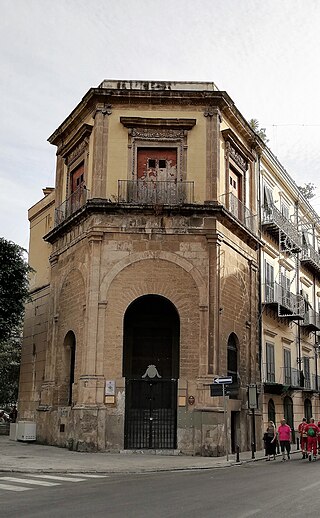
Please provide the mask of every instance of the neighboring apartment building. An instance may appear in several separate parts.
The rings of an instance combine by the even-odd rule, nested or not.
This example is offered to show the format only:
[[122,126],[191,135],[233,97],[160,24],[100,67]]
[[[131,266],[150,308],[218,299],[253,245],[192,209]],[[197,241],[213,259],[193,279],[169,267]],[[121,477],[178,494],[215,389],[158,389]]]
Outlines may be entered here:
[[[35,271],[32,280],[32,301],[27,306],[20,386],[19,419],[36,419],[38,440],[79,450],[177,449],[190,454],[221,455],[225,452],[222,398],[209,395],[213,377],[229,375],[233,378],[233,391],[227,403],[229,450],[250,448],[252,416],[247,403],[247,389],[249,384],[260,384],[260,342],[259,267],[261,242],[257,216],[259,209],[259,156],[264,147],[227,94],[218,90],[213,83],[132,82],[103,81],[99,87],[91,89],[48,141],[57,147],[56,186],[28,213],[31,225],[30,261]],[[263,313],[272,324],[263,331],[271,333],[280,319]],[[256,429],[262,429],[262,416],[258,409],[256,413]],[[53,200],[56,214],[52,224]]]
[[303,199],[296,185],[271,152],[265,148],[261,160],[260,192],[261,196],[261,227],[264,244],[261,254],[262,308],[262,369],[264,417],[265,427],[270,419],[279,424],[281,417],[285,417],[292,428],[296,430],[303,416],[320,418],[319,392],[320,390],[318,334],[320,330],[319,304],[320,292],[320,255],[319,250],[320,228],[320,219],[307,201]]

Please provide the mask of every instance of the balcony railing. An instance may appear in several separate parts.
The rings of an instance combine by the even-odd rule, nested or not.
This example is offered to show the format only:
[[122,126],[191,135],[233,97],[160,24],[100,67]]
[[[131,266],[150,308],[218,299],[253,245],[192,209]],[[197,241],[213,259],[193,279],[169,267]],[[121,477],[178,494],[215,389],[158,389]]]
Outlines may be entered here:
[[319,273],[320,271],[320,255],[311,245],[307,245],[302,248],[300,257],[301,263],[305,265],[310,267],[315,270]]
[[295,368],[285,366],[280,370],[282,371],[281,378],[281,382],[283,385],[302,388],[304,384],[303,381],[304,377],[302,376],[301,375],[301,371]]
[[257,215],[253,214],[233,193],[228,193],[221,196],[220,197],[221,202],[231,214],[253,233],[257,235],[258,227],[258,222]]
[[311,331],[319,331],[320,329],[320,315],[315,310],[311,309],[310,309],[305,312],[303,320],[300,325],[306,328],[307,328]]
[[317,375],[313,374],[312,377],[312,388],[317,391],[320,391],[320,375]]
[[118,180],[118,199],[119,203],[127,203],[149,205],[180,205],[189,204],[194,202],[194,182],[188,181],[167,181],[123,180]]
[[[262,207],[262,211],[261,215],[262,219],[261,224],[273,234],[281,232],[282,234],[282,238],[281,240],[286,242],[286,246],[292,249],[290,250],[296,251],[301,250],[301,236],[298,230],[295,225],[284,216],[274,205]],[[289,238],[290,243],[291,244],[287,243]]]
[[305,312],[305,305],[303,297],[301,295],[297,295],[293,293],[286,288],[275,282],[271,283],[267,283],[262,286],[263,287],[262,296],[264,304],[273,305],[277,307],[279,316],[297,319],[303,319]]
[[84,186],[80,186],[57,208],[55,210],[55,227],[61,223],[80,208],[86,203],[89,196],[89,190]]

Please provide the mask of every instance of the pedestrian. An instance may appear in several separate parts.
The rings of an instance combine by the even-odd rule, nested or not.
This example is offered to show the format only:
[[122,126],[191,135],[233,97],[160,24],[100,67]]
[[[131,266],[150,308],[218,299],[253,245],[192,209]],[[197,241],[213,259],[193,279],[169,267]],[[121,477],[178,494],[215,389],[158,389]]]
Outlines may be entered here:
[[266,431],[264,435],[265,446],[266,454],[267,458],[266,461],[270,461],[272,456],[273,461],[276,457],[276,443],[277,435],[276,428],[274,422],[270,420],[267,427]]
[[[320,454],[320,434],[319,432],[318,439],[318,454]],[[319,429],[320,432],[320,419],[317,424],[317,425]]]
[[282,456],[282,461],[286,461],[285,455],[285,451],[286,449],[288,461],[290,458],[291,444],[291,430],[290,426],[286,424],[286,420],[283,418],[279,427],[278,428],[278,437],[279,439]]
[[[310,423],[306,425],[305,429],[307,434],[307,444],[308,458],[311,463],[311,460],[316,461],[317,453],[318,438],[319,432],[320,431],[318,427],[315,423],[315,422],[314,418],[310,418]],[[312,457],[312,452],[313,454],[313,460]]]
[[298,427],[298,431],[300,436],[300,442],[302,453],[302,457],[303,459],[307,458],[307,433],[305,429],[307,424],[307,419],[304,417]]

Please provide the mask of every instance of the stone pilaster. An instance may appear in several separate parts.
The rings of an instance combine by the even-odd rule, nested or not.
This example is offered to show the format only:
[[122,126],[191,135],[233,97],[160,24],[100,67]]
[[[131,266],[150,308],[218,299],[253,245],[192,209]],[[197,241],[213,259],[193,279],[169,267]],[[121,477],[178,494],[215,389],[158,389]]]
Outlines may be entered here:
[[220,303],[220,248],[221,242],[220,238],[216,233],[207,235],[209,258],[209,316],[208,321],[209,325],[208,334],[208,374],[219,374],[220,349],[220,334],[219,325]]
[[94,117],[93,140],[93,159],[92,182],[91,194],[93,198],[106,198],[107,170],[107,159],[108,137],[109,121],[108,116],[111,115],[111,106],[98,105]]
[[210,107],[205,110],[204,115],[207,121],[206,128],[206,201],[210,201],[217,200],[220,193],[220,129],[221,117],[220,110],[215,107]]

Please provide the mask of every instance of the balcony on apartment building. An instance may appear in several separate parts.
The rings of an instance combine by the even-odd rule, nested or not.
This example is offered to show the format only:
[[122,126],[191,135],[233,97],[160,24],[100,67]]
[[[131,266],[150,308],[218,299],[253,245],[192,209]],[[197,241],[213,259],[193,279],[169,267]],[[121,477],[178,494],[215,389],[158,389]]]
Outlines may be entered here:
[[285,317],[292,320],[303,320],[305,312],[305,304],[302,295],[294,294],[285,287],[275,282],[267,283],[262,286],[262,303],[266,306],[276,311],[279,317]]
[[257,215],[252,213],[233,193],[228,193],[220,196],[220,200],[222,204],[235,218],[249,230],[254,234],[257,235],[258,229],[258,220]]
[[311,244],[307,243],[304,243],[301,251],[300,258],[301,264],[308,268],[309,269],[313,272],[319,275],[320,273],[320,255]]
[[301,241],[301,236],[298,230],[294,224],[282,214],[280,210],[273,204],[270,205],[264,206],[263,205],[261,213],[261,223],[263,230],[269,233],[281,247],[282,251],[287,251],[296,252],[300,251],[302,246]]
[[118,203],[124,203],[146,205],[164,205],[177,206],[186,204],[190,204],[194,202],[194,182],[190,181],[181,181],[175,180],[171,181],[145,180],[140,179],[136,180],[118,180]]
[[302,321],[300,325],[305,329],[310,332],[313,331],[320,331],[320,315],[314,310],[310,308],[310,309],[306,310]]
[[83,185],[81,185],[57,208],[55,210],[55,226],[57,226],[66,220],[70,216],[78,211],[82,207],[84,206],[89,198],[90,191]]
[[314,391],[320,391],[320,376],[313,374],[312,376],[309,374],[307,375],[298,369],[287,366],[280,368],[276,375],[275,365],[272,363],[265,363],[262,367],[262,380],[264,387],[264,392],[271,394],[280,394],[284,392],[289,388],[293,390]]

